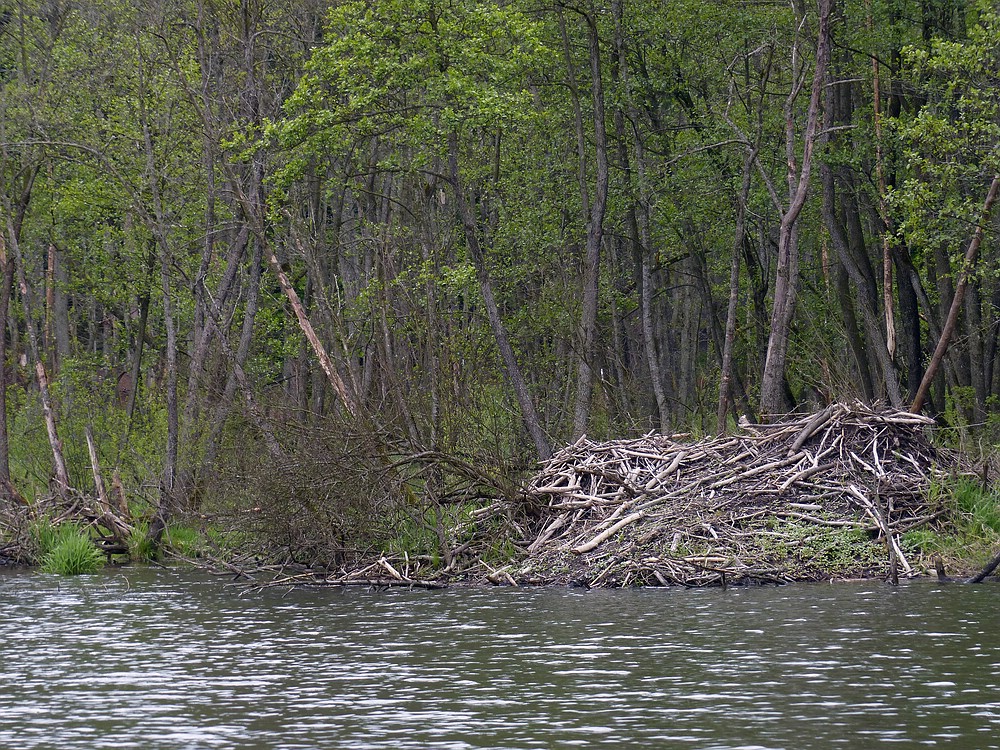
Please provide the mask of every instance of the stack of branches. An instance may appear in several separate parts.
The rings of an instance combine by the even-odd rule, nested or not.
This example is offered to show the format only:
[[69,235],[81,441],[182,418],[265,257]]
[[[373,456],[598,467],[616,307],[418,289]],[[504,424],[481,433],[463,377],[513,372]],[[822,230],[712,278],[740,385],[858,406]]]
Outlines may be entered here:
[[936,476],[954,472],[957,459],[932,447],[924,432],[933,420],[907,412],[878,409],[856,404],[834,404],[817,414],[766,425],[742,425],[741,435],[686,443],[653,433],[634,440],[596,442],[583,438],[552,457],[528,484],[525,497],[535,516],[525,540],[527,558],[491,576],[516,583],[577,583],[588,586],[686,585],[816,580],[851,575],[882,575],[894,557],[904,573],[914,572],[900,539],[902,533],[932,521],[942,512],[927,499]]

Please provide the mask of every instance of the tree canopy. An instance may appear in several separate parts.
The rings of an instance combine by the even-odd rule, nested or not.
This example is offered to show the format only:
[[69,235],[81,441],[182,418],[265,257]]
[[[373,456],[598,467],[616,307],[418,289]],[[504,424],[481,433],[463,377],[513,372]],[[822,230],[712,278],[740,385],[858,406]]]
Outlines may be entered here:
[[[926,379],[919,406],[951,426],[995,438],[1000,390],[1000,248],[990,188],[1000,170],[1000,9],[986,0],[790,0],[786,3],[482,0],[155,0],[139,3],[18,0],[0,14],[0,191],[3,239],[0,243],[0,480],[11,498],[88,488],[92,480],[85,433],[129,493],[161,517],[232,497],[233,477],[259,476],[312,450],[317,433],[354,435],[385,471],[402,455],[449,455],[497,476],[524,468],[580,436],[726,431],[742,415],[753,422],[843,399],[911,405]],[[403,478],[405,492],[442,499],[447,481]]]

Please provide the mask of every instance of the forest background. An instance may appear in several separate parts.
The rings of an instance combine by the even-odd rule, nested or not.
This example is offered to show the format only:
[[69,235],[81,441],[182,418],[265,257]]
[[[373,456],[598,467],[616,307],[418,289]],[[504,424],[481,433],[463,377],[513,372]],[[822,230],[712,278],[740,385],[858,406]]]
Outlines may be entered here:
[[133,514],[161,521],[227,511],[295,550],[342,550],[379,541],[406,525],[440,537],[448,509],[470,498],[504,493],[555,448],[580,438],[683,431],[700,435],[726,431],[740,414],[752,421],[848,398],[927,410],[959,434],[993,445],[1000,437],[1000,246],[994,209],[1000,165],[1000,9],[981,0],[895,0],[478,2],[474,0],[144,0],[27,0],[3,4],[0,19],[0,481],[7,504],[96,493],[99,467]]

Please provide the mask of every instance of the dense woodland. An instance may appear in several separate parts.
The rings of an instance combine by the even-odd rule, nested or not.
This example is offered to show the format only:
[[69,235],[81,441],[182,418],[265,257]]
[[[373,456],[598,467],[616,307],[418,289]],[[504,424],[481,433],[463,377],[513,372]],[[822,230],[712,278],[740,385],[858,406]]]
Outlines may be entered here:
[[1000,163],[1000,6],[973,0],[583,0],[576,2],[445,0],[23,0],[5,3],[0,21],[0,271],[0,479],[10,499],[93,491],[95,462],[127,497],[167,516],[230,500],[240,507],[283,496],[285,521],[308,510],[297,533],[317,533],[332,505],[395,477],[399,497],[438,504],[471,486],[494,485],[581,436],[618,437],[655,432],[722,433],[742,415],[753,421],[846,398],[910,407],[992,437],[1000,406],[1000,240],[994,209]]

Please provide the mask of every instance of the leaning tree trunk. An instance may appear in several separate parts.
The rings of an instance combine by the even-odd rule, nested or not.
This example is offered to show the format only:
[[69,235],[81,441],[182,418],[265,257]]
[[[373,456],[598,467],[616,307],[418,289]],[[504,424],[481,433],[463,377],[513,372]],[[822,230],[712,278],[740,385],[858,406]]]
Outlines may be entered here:
[[995,175],[988,192],[972,239],[968,248],[955,290],[950,308],[937,345],[910,409],[914,413],[921,412],[929,390],[949,345],[957,323],[965,292],[968,285],[970,273],[975,263],[985,232],[985,227],[1000,190],[1000,175]]
[[521,411],[522,421],[532,440],[540,459],[547,460],[551,455],[551,449],[544,433],[524,376],[515,355],[505,326],[500,315],[485,257],[479,242],[476,221],[465,195],[458,164],[458,136],[453,132],[449,136],[449,169],[459,217],[463,227],[468,248],[475,267],[490,326],[499,349],[507,376],[511,383]]

